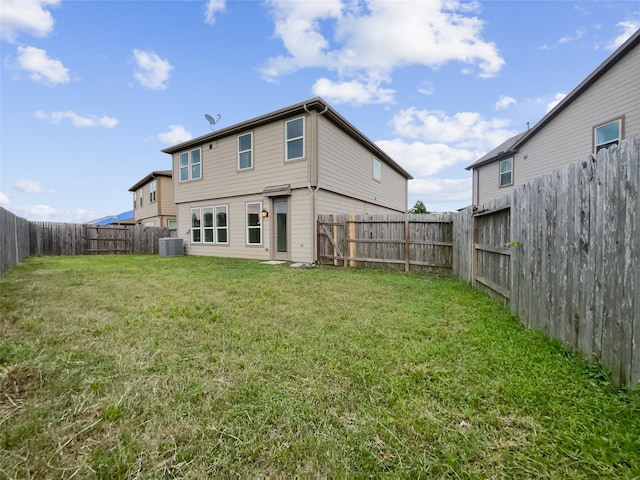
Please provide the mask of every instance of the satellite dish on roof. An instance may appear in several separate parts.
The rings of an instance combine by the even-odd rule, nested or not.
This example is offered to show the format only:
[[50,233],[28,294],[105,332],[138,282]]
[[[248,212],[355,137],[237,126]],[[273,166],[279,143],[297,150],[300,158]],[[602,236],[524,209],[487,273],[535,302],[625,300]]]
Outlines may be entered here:
[[214,125],[220,120],[221,116],[218,112],[217,117],[217,119],[214,119],[211,115],[207,114],[204,114],[205,119],[209,122],[212,130],[213,130]]

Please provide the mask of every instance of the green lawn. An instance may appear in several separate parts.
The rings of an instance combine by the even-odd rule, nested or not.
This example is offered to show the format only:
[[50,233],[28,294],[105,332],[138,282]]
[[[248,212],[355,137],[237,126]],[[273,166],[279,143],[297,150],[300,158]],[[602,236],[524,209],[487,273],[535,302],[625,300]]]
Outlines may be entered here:
[[383,476],[419,478],[636,478],[640,476],[640,389],[616,390],[598,367],[590,367],[538,333],[526,330],[505,308],[455,279],[338,268],[293,269],[244,260],[190,257],[104,256],[31,258],[2,276],[0,336],[0,478],[170,478],[330,476]]

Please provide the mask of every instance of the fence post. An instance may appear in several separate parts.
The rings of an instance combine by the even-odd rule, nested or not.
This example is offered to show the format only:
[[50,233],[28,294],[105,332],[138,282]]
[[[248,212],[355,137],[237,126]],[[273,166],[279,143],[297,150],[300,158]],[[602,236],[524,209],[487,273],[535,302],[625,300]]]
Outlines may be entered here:
[[410,269],[411,254],[410,249],[410,224],[408,219],[405,215],[404,227],[405,253],[405,272],[409,273]]

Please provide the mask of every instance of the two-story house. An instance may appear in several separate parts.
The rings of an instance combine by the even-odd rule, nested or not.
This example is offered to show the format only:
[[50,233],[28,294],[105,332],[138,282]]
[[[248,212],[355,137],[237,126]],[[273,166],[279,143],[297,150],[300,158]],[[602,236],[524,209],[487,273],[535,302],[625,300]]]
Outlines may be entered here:
[[134,218],[136,223],[148,226],[176,228],[177,223],[176,208],[173,196],[173,189],[172,170],[162,170],[160,171],[154,171],[147,175],[131,187],[129,191],[133,193]]
[[473,171],[473,204],[477,205],[505,194],[515,187],[570,163],[582,160],[601,149],[618,143],[623,139],[640,133],[640,30],[635,33],[557,105],[530,129],[511,138],[466,168]]
[[317,215],[323,213],[406,213],[408,200],[408,180],[413,177],[322,99],[315,98],[228,127],[162,150],[172,155],[175,202],[178,210],[178,237],[184,238],[187,254],[244,258],[288,260],[299,262],[312,262],[316,260]]

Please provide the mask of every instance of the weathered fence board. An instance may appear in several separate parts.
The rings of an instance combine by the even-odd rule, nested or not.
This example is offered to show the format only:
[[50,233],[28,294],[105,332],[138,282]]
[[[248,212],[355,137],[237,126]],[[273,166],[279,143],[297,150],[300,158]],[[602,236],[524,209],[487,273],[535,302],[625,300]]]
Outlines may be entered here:
[[406,214],[376,215],[367,214],[363,215],[320,215],[318,219],[318,262],[356,267],[381,267],[405,271],[416,270],[425,270],[451,274],[453,259],[453,214]]

